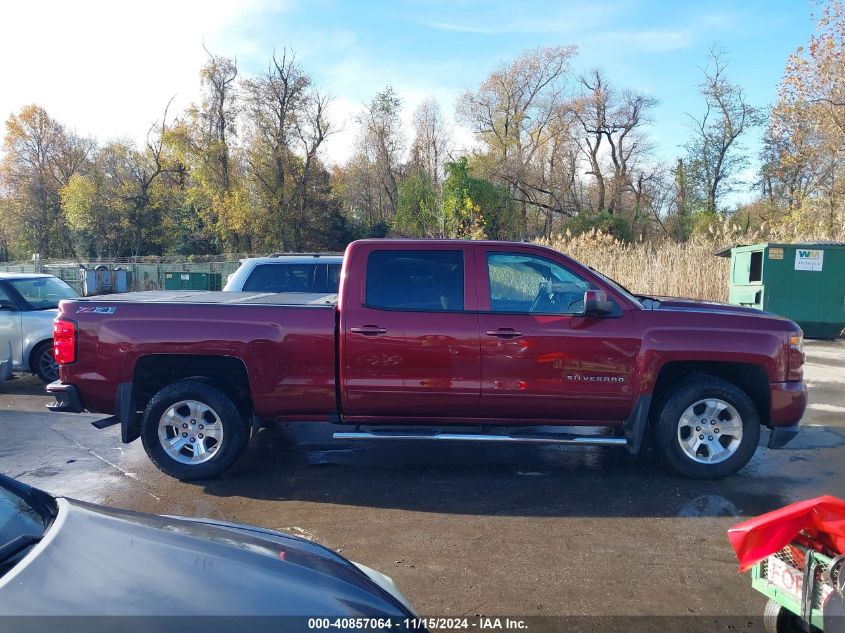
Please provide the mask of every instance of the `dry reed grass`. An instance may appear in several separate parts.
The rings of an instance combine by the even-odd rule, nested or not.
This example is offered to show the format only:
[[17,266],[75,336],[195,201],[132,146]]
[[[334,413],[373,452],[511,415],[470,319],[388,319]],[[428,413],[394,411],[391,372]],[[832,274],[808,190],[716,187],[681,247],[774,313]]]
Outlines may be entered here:
[[727,302],[730,258],[713,256],[714,252],[727,246],[765,242],[787,242],[824,239],[845,240],[845,227],[834,235],[818,235],[808,231],[798,232],[781,227],[773,228],[764,226],[756,232],[746,233],[727,221],[711,227],[707,233],[695,235],[686,242],[680,243],[669,240],[625,243],[609,235],[596,230],[578,235],[567,233],[556,236],[544,243],[596,269],[619,282],[633,292],[656,295],[675,296]]

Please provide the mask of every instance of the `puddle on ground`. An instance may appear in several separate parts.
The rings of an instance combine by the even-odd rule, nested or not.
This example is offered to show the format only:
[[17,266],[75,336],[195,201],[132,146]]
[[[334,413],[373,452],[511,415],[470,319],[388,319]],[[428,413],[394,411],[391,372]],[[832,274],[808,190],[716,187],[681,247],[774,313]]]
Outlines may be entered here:
[[678,513],[679,517],[689,518],[706,517],[730,517],[739,516],[739,513],[735,505],[729,500],[719,495],[701,495],[690,500],[683,504]]

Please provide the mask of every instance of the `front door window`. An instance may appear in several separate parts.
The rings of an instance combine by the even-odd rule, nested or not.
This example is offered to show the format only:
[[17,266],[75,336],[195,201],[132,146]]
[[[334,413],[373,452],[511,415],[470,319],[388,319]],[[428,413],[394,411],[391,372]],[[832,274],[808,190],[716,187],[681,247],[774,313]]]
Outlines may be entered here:
[[591,284],[564,267],[550,260],[540,257],[515,253],[488,253],[487,258],[492,312],[503,313],[574,314],[583,311],[584,291],[593,288]]

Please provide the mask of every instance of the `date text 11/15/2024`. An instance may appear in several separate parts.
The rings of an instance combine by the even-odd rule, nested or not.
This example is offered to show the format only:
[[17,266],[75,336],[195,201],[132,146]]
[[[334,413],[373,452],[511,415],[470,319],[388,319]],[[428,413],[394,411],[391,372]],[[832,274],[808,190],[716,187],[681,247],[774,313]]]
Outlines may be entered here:
[[378,618],[355,617],[351,618],[308,618],[308,630],[390,630],[395,629],[401,631],[448,630],[525,630],[529,627],[524,620],[518,618],[500,617],[478,617],[474,619],[462,617],[457,618],[439,617],[404,618],[400,620],[388,618]]

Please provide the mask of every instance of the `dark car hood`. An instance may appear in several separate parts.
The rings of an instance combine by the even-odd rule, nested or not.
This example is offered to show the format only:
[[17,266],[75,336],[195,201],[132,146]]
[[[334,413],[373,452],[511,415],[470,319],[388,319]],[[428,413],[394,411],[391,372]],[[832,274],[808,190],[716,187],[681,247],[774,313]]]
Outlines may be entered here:
[[14,568],[0,579],[0,615],[236,615],[307,616],[356,615],[404,618],[412,613],[356,566],[322,546],[291,536],[248,526],[136,513],[65,499],[57,499],[59,514],[41,542]]

